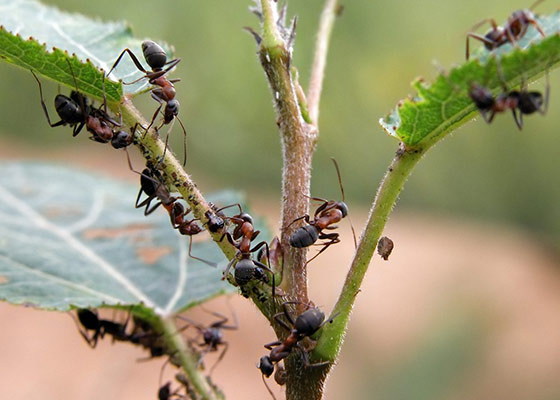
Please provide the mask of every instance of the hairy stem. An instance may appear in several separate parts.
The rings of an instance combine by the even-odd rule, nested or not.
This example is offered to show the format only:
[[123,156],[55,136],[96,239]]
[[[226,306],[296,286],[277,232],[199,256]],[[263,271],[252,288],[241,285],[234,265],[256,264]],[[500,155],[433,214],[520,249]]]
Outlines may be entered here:
[[361,236],[358,247],[338,300],[331,314],[334,318],[332,322],[326,325],[323,329],[321,335],[312,355],[312,359],[335,361],[340,351],[349,318],[356,297],[360,290],[361,285],[380,237],[390,214],[405,183],[412,171],[427,149],[407,149],[401,144],[381,183],[372,206],[366,227]]
[[281,243],[284,250],[284,271],[282,287],[291,299],[304,303],[308,303],[307,286],[307,276],[305,268],[306,250],[292,248],[289,244],[289,237],[296,227],[292,225],[290,229],[286,229],[293,220],[308,213],[309,205],[306,197],[310,192],[310,174],[312,157],[316,139],[317,131],[303,119],[293,78],[291,68],[292,57],[290,45],[280,33],[277,23],[278,14],[276,9],[277,5],[273,0],[261,0],[261,6],[263,13],[263,30],[259,51],[259,57],[270,86],[275,106],[282,144],[283,160],[284,164],[282,186],[283,191],[281,224],[282,228]]

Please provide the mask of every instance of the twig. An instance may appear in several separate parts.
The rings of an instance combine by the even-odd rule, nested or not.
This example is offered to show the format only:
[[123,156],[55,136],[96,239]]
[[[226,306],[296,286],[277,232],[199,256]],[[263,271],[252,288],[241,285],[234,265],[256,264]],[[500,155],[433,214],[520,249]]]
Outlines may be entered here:
[[312,68],[308,94],[308,103],[310,119],[318,127],[319,107],[320,99],[325,72],[328,49],[336,15],[338,0],[326,0],[321,16],[316,42],[314,60]]

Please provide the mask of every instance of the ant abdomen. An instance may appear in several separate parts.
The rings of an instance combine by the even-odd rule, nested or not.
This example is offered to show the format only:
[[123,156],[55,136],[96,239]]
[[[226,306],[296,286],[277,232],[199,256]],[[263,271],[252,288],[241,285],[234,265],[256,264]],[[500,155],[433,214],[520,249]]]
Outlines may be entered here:
[[71,125],[81,123],[84,119],[84,115],[82,111],[80,106],[72,99],[62,94],[58,94],[55,98],[55,108],[57,113],[61,119],[66,123]]
[[165,52],[161,46],[154,42],[149,40],[147,40],[142,43],[142,48],[143,54],[149,66],[154,70],[163,68],[167,61],[167,56]]
[[301,248],[310,246],[317,241],[319,236],[319,232],[314,225],[305,225],[294,232],[290,237],[289,241],[291,246],[297,248]]
[[320,309],[316,308],[312,308],[302,313],[302,314],[297,317],[295,321],[294,326],[298,333],[305,336],[309,336],[315,333],[321,326],[325,318],[324,313]]

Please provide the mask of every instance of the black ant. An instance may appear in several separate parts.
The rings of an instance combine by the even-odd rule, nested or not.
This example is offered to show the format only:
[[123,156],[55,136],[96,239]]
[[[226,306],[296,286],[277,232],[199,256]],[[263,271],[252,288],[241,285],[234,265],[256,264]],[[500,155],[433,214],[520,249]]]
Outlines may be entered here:
[[182,395],[178,393],[180,389],[180,388],[176,389],[175,391],[171,392],[171,382],[167,382],[167,383],[159,388],[158,393],[158,400],[184,399],[186,399],[185,395]]
[[[344,201],[344,193],[339,168],[335,159],[332,160],[335,166],[342,195],[343,201],[331,201],[315,197],[311,197],[312,200],[324,202],[316,209],[312,222],[307,214],[292,221],[289,226],[302,219],[308,224],[295,230],[290,237],[289,242],[292,247],[299,248],[309,247],[320,239],[329,240],[322,243],[323,247],[317,254],[307,261],[308,264],[330,246],[340,242],[339,233],[324,233],[321,231],[335,229],[338,227],[333,225],[341,220],[348,215],[348,207]],[[354,239],[356,245],[355,234]]]
[[[260,231],[254,231],[253,220],[249,214],[243,212],[239,203],[232,206],[239,206],[240,214],[227,218],[237,226],[231,235],[228,231],[221,237],[226,236],[228,241],[237,248],[237,254],[228,264],[223,273],[222,280],[226,278],[231,267],[235,265],[235,270],[234,274],[235,282],[242,288],[252,280],[258,280],[268,284],[269,280],[263,270],[270,272],[272,276],[272,295],[275,296],[275,281],[274,272],[260,261],[251,259],[251,254],[264,246],[268,247],[267,241],[263,241],[251,248],[251,242],[257,237]],[[217,211],[222,211],[225,207]]]
[[[142,50],[145,59],[152,71],[147,71],[142,65],[134,53],[130,49],[125,48],[118,57],[107,75],[108,76],[119,63],[124,55],[128,54],[138,70],[144,73],[144,76],[127,84],[132,84],[142,79],[146,78],[151,85],[158,86],[151,90],[151,97],[159,103],[160,105],[155,112],[151,121],[146,131],[151,127],[164,104],[165,106],[163,114],[164,118],[162,123],[156,130],[165,124],[169,124],[176,118],[180,123],[185,139],[185,155],[184,164],[186,164],[186,131],[182,121],[178,118],[179,106],[179,102],[175,99],[176,91],[173,84],[181,79],[175,79],[169,80],[165,75],[179,63],[182,59],[178,58],[173,60],[167,61],[167,55],[161,46],[151,40],[147,40],[142,43]],[[166,146],[169,136],[168,135],[166,141]]]
[[[541,92],[535,91],[528,91],[524,80],[519,90],[508,90],[502,73],[497,63],[499,73],[504,91],[494,98],[491,90],[475,82],[470,85],[469,94],[484,120],[488,123],[492,122],[496,113],[511,110],[517,126],[521,130],[523,126],[523,114],[529,115],[538,112],[543,115],[547,113],[550,93],[550,89],[548,73],[546,75],[546,86],[544,98]],[[519,115],[517,113],[518,109]]]
[[[314,335],[326,322],[332,322],[332,318],[326,321],[324,313],[319,308],[313,307],[309,308],[298,316],[294,321],[287,308],[287,304],[292,304],[292,302],[287,302],[283,304],[283,312],[274,315],[274,318],[281,326],[290,331],[289,335],[282,341],[277,341],[266,344],[264,347],[270,350],[269,355],[261,357],[258,367],[264,376],[269,377],[274,371],[274,365],[289,356],[296,345],[299,346],[299,342],[305,338]],[[304,363],[306,367],[317,367],[329,364],[329,362],[322,362],[311,364],[308,358],[308,354],[304,349]],[[288,320],[289,325],[279,317],[283,316]]]
[[56,95],[55,100],[55,109],[60,118],[60,121],[52,123],[43,96],[41,82],[33,71],[30,71],[39,85],[41,104],[48,122],[51,127],[70,125],[73,129],[73,137],[77,136],[85,126],[88,132],[93,135],[89,139],[102,143],[106,143],[110,142],[115,149],[126,147],[132,143],[133,134],[122,131],[115,132],[113,129],[122,125],[110,117],[107,112],[106,99],[104,99],[103,105],[98,108],[92,107],[86,97],[77,90],[77,84],[73,70],[70,62],[66,60],[72,74],[76,89],[71,92],[70,97],[60,94]]
[[[140,173],[134,170],[128,157],[129,167],[133,172],[140,174],[140,187],[134,208],[140,208],[145,207],[144,214],[146,217],[152,213],[161,205],[165,208],[169,215],[173,228],[178,230],[181,235],[189,236],[189,249],[188,253],[190,257],[212,266],[216,268],[217,264],[192,255],[192,236],[197,234],[203,231],[202,226],[197,223],[198,219],[194,218],[189,220],[185,218],[190,212],[190,208],[185,209],[183,205],[177,201],[181,198],[172,196],[164,183],[161,173],[156,169],[149,166]],[[140,201],[143,192],[148,196],[144,200]],[[157,203],[153,205],[150,204],[157,198]]]
[[529,25],[533,25],[541,35],[542,37],[546,36],[532,11],[536,6],[544,0],[537,0],[529,9],[516,11],[509,17],[507,22],[504,27],[498,26],[494,19],[485,19],[474,26],[470,29],[475,30],[483,24],[489,22],[493,28],[483,36],[470,32],[467,34],[466,43],[466,59],[469,60],[470,55],[469,38],[473,38],[482,42],[487,50],[491,51],[507,43],[514,45],[521,38],[525,35]]
[[201,363],[204,356],[208,353],[218,351],[218,346],[223,346],[223,349],[212,367],[211,367],[208,375],[210,376],[218,364],[224,357],[229,347],[228,342],[223,340],[223,330],[238,330],[238,322],[236,314],[232,311],[234,321],[233,325],[227,325],[229,319],[223,315],[202,308],[202,310],[218,318],[220,318],[206,327],[193,321],[187,317],[181,316],[177,317],[189,323],[197,329],[203,340],[203,342],[197,344],[202,350],[199,363]]
[[[79,327],[79,332],[86,341],[92,348],[96,347],[99,338],[103,338],[105,334],[112,336],[113,340],[124,341],[128,341],[130,336],[126,334],[126,329],[130,317],[130,313],[129,315],[124,323],[117,323],[113,321],[102,319],[100,319],[96,311],[93,311],[89,309],[78,309],[77,312],[78,319],[83,328],[83,329]],[[93,331],[93,335],[89,337],[87,331]]]

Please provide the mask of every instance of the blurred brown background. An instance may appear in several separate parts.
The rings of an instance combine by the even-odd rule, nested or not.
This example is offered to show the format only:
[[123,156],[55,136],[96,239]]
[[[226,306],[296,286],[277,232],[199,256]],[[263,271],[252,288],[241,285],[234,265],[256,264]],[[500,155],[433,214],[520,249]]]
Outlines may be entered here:
[[[437,399],[560,399],[560,317],[557,312],[560,301],[560,183],[557,152],[559,113],[555,113],[558,73],[551,74],[552,96],[549,115],[527,118],[524,132],[518,132],[510,115],[499,115],[490,127],[480,121],[470,123],[428,154],[410,179],[386,231],[397,245],[388,263],[376,257],[357,301],[341,359],[328,382],[326,399],[432,400]],[[411,91],[409,81],[419,74],[429,79],[437,74],[431,59],[446,67],[463,60],[465,32],[485,16],[504,21],[513,10],[530,5],[518,0],[505,2],[382,0],[345,2],[345,11],[335,27],[321,112],[321,138],[314,165],[312,194],[328,198],[340,197],[329,157],[336,157],[341,167],[353,222],[359,231],[366,218],[368,205],[397,145],[382,132],[376,121]],[[255,55],[254,41],[240,29],[257,21],[246,11],[249,1],[172,1],[156,3],[121,1],[116,11],[111,1],[84,2],[51,1],[62,8],[108,19],[127,19],[138,36],[171,42],[183,60],[174,75],[183,78],[177,87],[189,136],[189,171],[204,192],[229,186],[246,191],[255,209],[268,216],[272,228],[277,226],[281,158],[268,89]],[[147,355],[126,345],[103,342],[94,352],[83,342],[69,316],[0,304],[0,399],[21,400],[155,399],[162,361],[134,362]],[[0,155],[3,160],[36,159],[60,162],[136,182],[138,178],[128,171],[123,153],[90,142],[84,134],[73,140],[68,129],[49,129],[40,108],[36,84],[24,70],[0,63],[4,91],[0,99]],[[225,333],[231,347],[213,377],[230,399],[269,399],[255,364],[266,351],[261,345],[274,340],[273,334],[249,303],[234,295],[231,301],[240,319],[240,330]],[[316,303],[328,311],[334,302],[354,250],[346,221],[341,226],[343,240],[310,265],[311,294]],[[307,80],[316,23],[323,1],[290,2],[290,15],[299,15],[295,57],[303,79]],[[148,96],[137,103],[150,116],[155,103]],[[207,307],[225,313],[225,299],[216,299]],[[557,5],[544,3],[537,10],[548,13]],[[194,312],[191,317],[210,322],[206,315]],[[179,133],[173,144],[180,149]],[[52,95],[57,87],[45,85]]]

